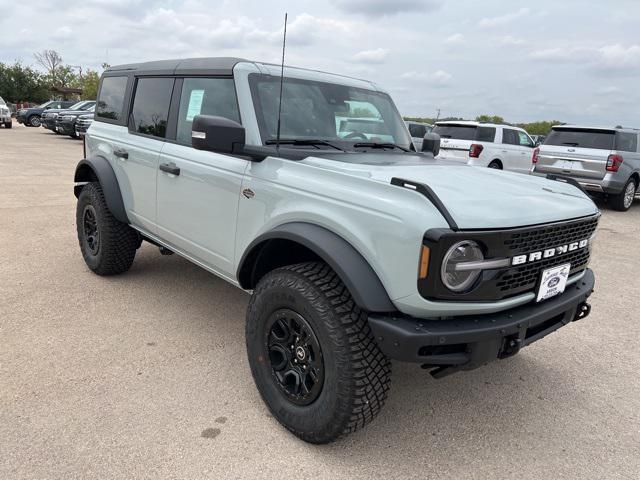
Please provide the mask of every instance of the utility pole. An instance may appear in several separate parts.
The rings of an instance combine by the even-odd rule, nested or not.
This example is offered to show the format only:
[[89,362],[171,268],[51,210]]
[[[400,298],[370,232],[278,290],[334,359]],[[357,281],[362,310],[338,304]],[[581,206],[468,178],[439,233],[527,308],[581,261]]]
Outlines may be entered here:
[[439,119],[441,111],[439,107],[437,110],[437,112],[436,123]]

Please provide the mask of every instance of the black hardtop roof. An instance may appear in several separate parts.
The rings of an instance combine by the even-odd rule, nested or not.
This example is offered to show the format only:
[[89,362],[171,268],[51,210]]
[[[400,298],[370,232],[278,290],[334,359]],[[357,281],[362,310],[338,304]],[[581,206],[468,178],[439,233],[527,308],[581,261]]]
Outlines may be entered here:
[[114,66],[108,68],[104,73],[108,75],[127,73],[134,73],[137,75],[171,75],[175,74],[198,75],[232,75],[233,68],[237,63],[247,61],[243,58],[231,57],[206,57],[204,58],[196,58],[154,61]]

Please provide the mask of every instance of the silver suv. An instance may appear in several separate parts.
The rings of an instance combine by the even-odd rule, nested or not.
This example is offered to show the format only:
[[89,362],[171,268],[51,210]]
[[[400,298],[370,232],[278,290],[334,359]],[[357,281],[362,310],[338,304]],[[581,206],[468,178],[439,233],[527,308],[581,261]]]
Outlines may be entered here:
[[437,378],[510,356],[551,332],[590,313],[587,300],[594,286],[594,275],[587,265],[600,212],[582,191],[567,183],[434,160],[439,141],[428,133],[419,153],[390,96],[372,82],[295,68],[285,68],[283,85],[279,66],[228,58],[152,62],[108,68],[101,80],[94,121],[86,135],[86,155],[75,171],[77,233],[82,256],[90,269],[101,276],[127,272],[142,241],[158,246],[164,254],[176,253],[251,294],[246,320],[246,341],[249,365],[257,387],[272,414],[291,432],[309,442],[324,443],[364,426],[378,414],[387,397],[392,359],[422,364]]
[[535,175],[558,175],[571,178],[580,183],[584,189],[595,194],[604,194],[608,199],[609,204],[616,210],[625,211],[630,208],[640,185],[640,153],[639,130],[619,127],[611,128],[598,128],[566,125],[554,127],[541,146],[534,151],[531,173]]

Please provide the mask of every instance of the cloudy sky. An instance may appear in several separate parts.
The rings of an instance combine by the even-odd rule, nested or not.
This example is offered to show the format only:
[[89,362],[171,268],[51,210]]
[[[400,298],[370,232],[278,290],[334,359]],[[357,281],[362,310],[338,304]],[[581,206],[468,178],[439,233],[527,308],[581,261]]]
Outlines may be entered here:
[[33,51],[56,49],[68,64],[96,68],[103,62],[114,64],[158,59],[200,56],[235,56],[271,62],[279,62],[284,11],[289,13],[287,64],[318,69],[374,80],[391,93],[404,116],[434,116],[438,108],[443,116],[474,117],[479,114],[498,114],[513,122],[549,119],[592,124],[622,124],[640,127],[640,0],[545,0],[531,1],[465,0],[327,0],[323,1],[237,0],[220,1],[182,0],[82,0],[77,2],[0,0],[0,61],[33,64]]

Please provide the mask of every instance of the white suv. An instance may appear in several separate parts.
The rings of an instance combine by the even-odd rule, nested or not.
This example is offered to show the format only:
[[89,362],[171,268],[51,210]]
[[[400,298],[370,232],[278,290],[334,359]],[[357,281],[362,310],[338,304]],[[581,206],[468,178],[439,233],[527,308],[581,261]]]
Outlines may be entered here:
[[524,173],[528,173],[531,167],[531,161],[535,144],[527,132],[521,128],[505,125],[484,123],[473,121],[446,121],[436,123],[433,133],[437,133],[442,139],[438,158],[466,163],[470,165],[501,169]]

